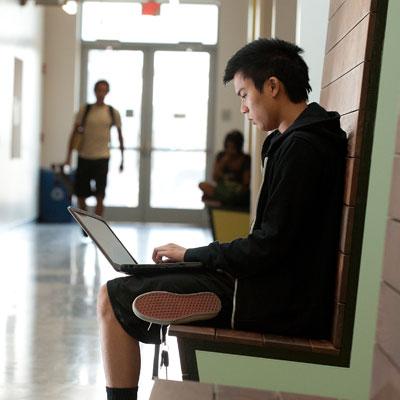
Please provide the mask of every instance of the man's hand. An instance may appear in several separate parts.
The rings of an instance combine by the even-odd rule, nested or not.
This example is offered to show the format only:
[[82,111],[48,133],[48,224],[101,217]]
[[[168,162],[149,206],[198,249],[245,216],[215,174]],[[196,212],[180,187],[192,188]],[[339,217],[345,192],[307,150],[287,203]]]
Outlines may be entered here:
[[170,262],[179,262],[184,260],[184,255],[187,249],[172,243],[170,243],[159,247],[156,247],[153,251],[152,259],[155,263]]

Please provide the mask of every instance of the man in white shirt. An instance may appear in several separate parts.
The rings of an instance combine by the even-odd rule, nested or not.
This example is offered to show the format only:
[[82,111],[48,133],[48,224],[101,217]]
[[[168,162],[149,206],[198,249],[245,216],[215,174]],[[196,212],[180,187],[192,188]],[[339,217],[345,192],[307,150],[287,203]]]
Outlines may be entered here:
[[[86,198],[94,195],[96,198],[96,206],[95,213],[102,216],[104,209],[104,200],[107,181],[108,167],[110,155],[109,145],[110,139],[110,131],[113,124],[117,128],[121,154],[121,158],[120,171],[123,171],[124,163],[124,149],[121,125],[121,120],[119,112],[111,106],[105,104],[104,100],[110,89],[109,83],[103,79],[95,83],[94,89],[96,97],[96,103],[82,106],[76,116],[74,125],[69,142],[67,156],[65,164],[70,165],[72,153],[74,149],[74,136],[80,135],[80,143],[78,149],[78,164],[75,179],[75,183],[74,192],[78,199],[78,206],[82,209],[86,210]],[[95,181],[95,190],[92,189],[91,182]]]

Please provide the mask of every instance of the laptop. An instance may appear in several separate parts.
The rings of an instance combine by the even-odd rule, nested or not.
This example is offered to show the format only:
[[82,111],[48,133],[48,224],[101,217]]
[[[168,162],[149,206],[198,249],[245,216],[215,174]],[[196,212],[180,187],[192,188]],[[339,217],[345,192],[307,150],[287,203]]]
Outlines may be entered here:
[[116,271],[131,275],[135,274],[152,273],[163,271],[173,272],[174,271],[201,270],[204,265],[200,262],[168,262],[157,264],[139,264],[135,259],[128,251],[116,235],[109,225],[106,220],[99,216],[87,212],[78,208],[68,207],[68,210],[82,228],[94,242],[104,255]]

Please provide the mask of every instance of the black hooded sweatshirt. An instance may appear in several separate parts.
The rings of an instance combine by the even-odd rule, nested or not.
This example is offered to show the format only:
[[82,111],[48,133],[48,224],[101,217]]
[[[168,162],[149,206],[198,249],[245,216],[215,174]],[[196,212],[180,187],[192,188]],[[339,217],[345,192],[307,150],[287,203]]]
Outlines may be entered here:
[[228,272],[235,280],[235,290],[233,302],[232,328],[285,335],[297,335],[318,338],[328,338],[331,327],[336,263],[337,259],[344,184],[345,161],[347,146],[346,134],[340,127],[340,115],[335,112],[328,112],[316,103],[311,103],[283,134],[276,130],[267,137],[262,149],[262,161],[264,169],[264,176],[259,195],[255,221],[248,237],[227,243],[214,242],[204,247],[188,249],[185,254],[185,261],[201,261],[209,268]]

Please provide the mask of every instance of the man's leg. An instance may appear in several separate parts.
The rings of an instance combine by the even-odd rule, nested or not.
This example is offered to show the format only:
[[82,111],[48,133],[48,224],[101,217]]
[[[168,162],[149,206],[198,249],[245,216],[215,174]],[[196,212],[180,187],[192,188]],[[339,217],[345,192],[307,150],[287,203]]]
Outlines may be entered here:
[[88,169],[88,161],[80,157],[78,159],[78,164],[75,177],[74,188],[74,193],[77,198],[79,208],[85,210],[87,209],[86,203],[86,199],[90,194],[90,177]]
[[99,195],[97,196],[96,197],[96,205],[95,214],[101,216],[103,215],[104,209],[104,196],[100,195]]
[[[102,286],[99,294],[98,307],[98,316],[100,328],[104,368],[108,389],[122,387],[134,389],[138,382],[140,370],[140,355],[138,341],[145,343],[151,343],[155,344],[160,342],[160,326],[156,324],[149,324],[135,315],[132,309],[132,304],[138,296],[151,291],[167,291],[175,293],[194,293],[209,291],[216,293],[222,304],[221,312],[210,322],[210,326],[229,327],[231,318],[234,286],[234,282],[232,278],[224,274],[216,272],[205,270],[199,273],[177,272],[169,273],[164,271],[159,274],[139,274],[117,278],[107,282],[107,286]],[[123,397],[109,397],[108,399],[122,399]]]
[[106,285],[103,285],[100,290],[98,300],[98,316],[100,331],[100,335],[104,372],[105,372],[106,384],[108,388],[137,388],[139,379],[140,369],[140,350],[138,341],[127,334],[115,317],[110,301]]
[[96,206],[95,213],[100,216],[102,216],[104,211],[104,200],[106,192],[107,180],[109,159],[99,159],[94,162],[95,169],[93,172],[93,177],[95,181],[96,187],[96,193],[95,191],[96,199]]
[[86,202],[86,201],[85,197],[79,197],[78,195],[78,205],[80,209],[85,210],[87,209]]

